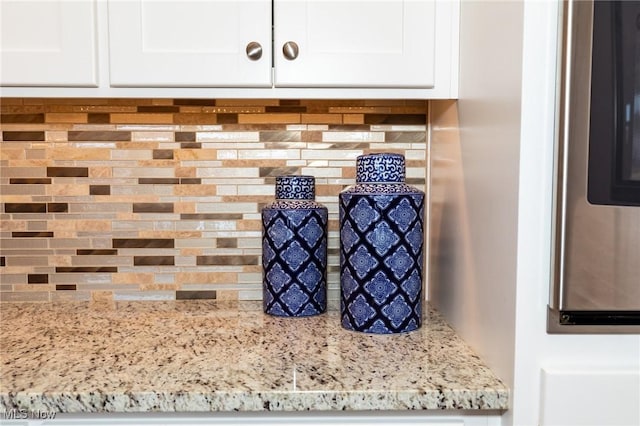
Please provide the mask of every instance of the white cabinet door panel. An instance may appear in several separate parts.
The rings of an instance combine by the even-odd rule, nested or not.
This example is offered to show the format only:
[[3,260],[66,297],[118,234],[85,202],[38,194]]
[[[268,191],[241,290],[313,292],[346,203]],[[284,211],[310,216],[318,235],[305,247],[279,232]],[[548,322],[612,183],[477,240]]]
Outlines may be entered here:
[[81,1],[61,0],[37,1],[1,0],[0,8],[0,86],[68,86],[97,87],[96,9],[95,1],[89,0]]
[[[373,1],[354,0],[344,1],[328,1],[274,0],[274,32],[275,86],[283,87],[433,87],[435,78],[435,27],[436,5],[434,0],[395,0]],[[285,57],[282,48],[287,41],[294,41],[299,47],[298,57],[292,60]]]
[[640,424],[640,372],[636,369],[622,370],[615,367],[607,369],[589,368],[585,369],[567,368],[547,368],[542,370],[540,426],[599,426],[603,425],[630,426],[636,426]]
[[[110,81],[112,86],[165,87],[184,87],[241,86],[271,87],[271,0],[219,0],[205,1],[129,0],[109,0]],[[249,42],[259,42],[264,50],[259,60],[250,60],[245,52]]]

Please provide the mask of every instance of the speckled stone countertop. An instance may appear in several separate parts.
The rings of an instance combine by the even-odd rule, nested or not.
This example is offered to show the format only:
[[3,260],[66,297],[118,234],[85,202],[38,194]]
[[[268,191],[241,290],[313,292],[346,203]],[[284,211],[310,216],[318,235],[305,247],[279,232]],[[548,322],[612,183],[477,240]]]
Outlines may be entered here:
[[342,330],[336,308],[320,316],[304,318],[276,318],[263,314],[260,302],[175,301],[171,302],[119,302],[109,305],[69,302],[49,304],[21,303],[0,305],[0,350],[0,410],[18,409],[63,412],[173,412],[286,410],[391,410],[438,409],[505,410],[508,406],[508,389],[435,312],[427,309],[422,329],[406,334],[379,336]]

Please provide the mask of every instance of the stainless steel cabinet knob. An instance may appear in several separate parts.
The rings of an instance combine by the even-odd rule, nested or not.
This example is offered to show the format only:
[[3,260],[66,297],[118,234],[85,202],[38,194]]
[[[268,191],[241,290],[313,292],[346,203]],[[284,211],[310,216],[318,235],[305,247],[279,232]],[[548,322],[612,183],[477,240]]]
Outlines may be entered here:
[[262,56],[263,50],[261,44],[257,42],[253,41],[249,43],[248,43],[246,47],[246,52],[247,56],[250,60],[255,61],[259,60]]
[[283,54],[285,58],[289,60],[293,60],[297,58],[299,53],[299,49],[298,44],[292,41],[287,41],[283,46]]

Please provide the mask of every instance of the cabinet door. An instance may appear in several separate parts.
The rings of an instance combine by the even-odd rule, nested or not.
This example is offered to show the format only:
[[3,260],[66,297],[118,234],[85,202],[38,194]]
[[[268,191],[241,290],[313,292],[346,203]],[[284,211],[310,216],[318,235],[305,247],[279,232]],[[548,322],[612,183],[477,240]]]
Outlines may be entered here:
[[[371,1],[353,0],[330,1],[274,0],[274,32],[275,86],[287,87],[433,87],[435,78],[434,66],[435,48],[435,0],[379,0]],[[298,45],[298,57],[289,60],[282,51],[284,44],[291,41]]]
[[[271,86],[271,0],[209,0],[170,1],[166,0],[109,0],[110,80],[112,86],[165,87],[252,86]],[[249,59],[246,49],[250,42],[258,42],[262,48],[262,56],[255,60]]]
[[1,0],[0,5],[0,85],[7,86],[74,86],[97,87],[97,62],[95,1],[75,1],[57,0],[39,1]]

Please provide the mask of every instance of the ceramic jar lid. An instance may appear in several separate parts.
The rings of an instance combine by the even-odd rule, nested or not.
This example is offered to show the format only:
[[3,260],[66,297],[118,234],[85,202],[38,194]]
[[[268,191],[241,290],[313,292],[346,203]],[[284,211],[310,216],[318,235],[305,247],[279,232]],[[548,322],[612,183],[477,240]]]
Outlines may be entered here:
[[358,156],[356,160],[356,183],[403,183],[405,180],[405,158],[402,154],[386,153],[377,153]]
[[284,175],[276,177],[275,194],[275,198],[278,200],[315,200],[315,179],[313,176],[303,175]]

